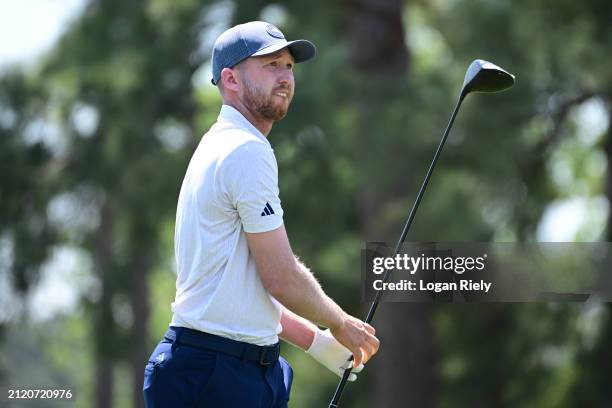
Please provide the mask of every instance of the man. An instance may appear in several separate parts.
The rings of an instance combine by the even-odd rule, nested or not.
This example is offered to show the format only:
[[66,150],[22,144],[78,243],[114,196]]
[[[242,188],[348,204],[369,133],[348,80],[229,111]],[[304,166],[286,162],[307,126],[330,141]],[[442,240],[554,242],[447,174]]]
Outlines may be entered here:
[[[316,48],[310,41],[302,40],[287,42],[278,28],[264,22],[251,22],[228,29],[215,42],[212,59],[213,84],[218,86],[224,103],[217,121],[203,138],[192,158],[182,185],[178,203],[175,236],[175,251],[178,273],[172,322],[164,338],[154,351],[145,369],[144,393],[147,407],[287,407],[292,379],[291,367],[279,354],[278,336],[305,350],[321,363],[340,376],[348,365],[347,358],[353,354],[356,373],[378,349],[379,343],[371,326],[347,314],[324,293],[310,272],[292,253],[283,223],[277,176],[277,163],[267,138],[273,123],[285,117],[294,93],[293,65],[314,57]],[[329,328],[321,331],[314,323]]]

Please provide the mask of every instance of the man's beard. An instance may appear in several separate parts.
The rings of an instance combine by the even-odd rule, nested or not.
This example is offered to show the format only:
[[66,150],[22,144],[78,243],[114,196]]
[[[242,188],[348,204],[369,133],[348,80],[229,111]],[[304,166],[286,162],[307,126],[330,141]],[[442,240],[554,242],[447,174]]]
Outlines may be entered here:
[[248,79],[244,76],[243,81],[244,85],[243,102],[245,105],[251,112],[259,114],[263,118],[274,121],[279,121],[285,116],[292,97],[290,89],[284,87],[275,89],[274,92],[278,92],[281,91],[287,93],[289,99],[287,105],[280,103],[275,103],[273,99],[274,95],[268,95]]

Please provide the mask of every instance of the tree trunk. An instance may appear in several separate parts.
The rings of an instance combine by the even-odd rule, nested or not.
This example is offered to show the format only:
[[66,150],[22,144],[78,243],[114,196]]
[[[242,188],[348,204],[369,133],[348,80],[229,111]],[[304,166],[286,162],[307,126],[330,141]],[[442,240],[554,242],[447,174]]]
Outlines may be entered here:
[[366,76],[373,75],[383,79],[389,73],[396,75],[403,76],[408,65],[408,54],[405,42],[405,32],[402,20],[403,6],[403,0],[356,0],[349,2],[350,14],[349,27],[351,40],[350,47],[350,56],[351,62],[357,70]]
[[378,315],[374,324],[377,329],[377,334],[381,342],[381,348],[372,365],[376,372],[374,387],[375,395],[372,406],[387,407],[413,407],[426,408],[434,406],[434,396],[435,388],[433,331],[431,319],[432,309],[432,303],[387,303],[381,305],[377,311]]
[[93,305],[94,309],[93,316],[93,324],[95,359],[94,377],[96,382],[95,391],[95,408],[109,408],[113,406],[114,383],[113,376],[113,343],[116,339],[114,328],[115,324],[113,319],[111,302],[112,296],[111,274],[114,266],[112,246],[113,236],[113,224],[114,218],[108,202],[102,205],[101,214],[101,224],[94,238],[94,256],[95,264],[94,269],[101,283],[101,294],[100,301]]
[[96,408],[109,408],[113,406],[114,383],[113,370],[113,364],[102,356],[98,355],[96,360],[95,373],[95,379],[96,383],[95,392],[95,404]]
[[[359,116],[358,137],[360,161],[363,165],[363,186],[359,195],[360,212],[365,239],[370,241],[381,240],[389,235],[385,231],[393,231],[393,236],[399,235],[402,221],[393,226],[382,225],[380,208],[397,193],[376,188],[376,180],[380,180],[381,174],[376,174],[377,170],[386,167],[380,163],[390,157],[372,157],[371,145],[373,134],[383,143],[385,138],[376,127],[386,106],[384,102],[389,98],[404,97],[397,90],[397,84],[405,79],[408,67],[409,56],[405,42],[405,32],[402,20],[403,4],[402,0],[358,0],[349,3],[350,60],[358,76],[353,99]],[[433,407],[434,385],[433,330],[431,322],[431,304],[390,303],[381,305],[373,322],[381,342],[380,351],[372,362],[370,370],[376,371],[372,406],[383,407],[412,406],[422,408]]]
[[134,319],[134,323],[131,329],[132,348],[129,354],[129,362],[132,379],[133,396],[133,408],[144,408],[143,391],[143,383],[144,367],[147,360],[150,346],[149,341],[149,326],[148,324],[150,312],[149,301],[149,287],[148,282],[151,265],[150,251],[140,249],[137,254],[134,254],[133,268],[131,268],[132,290],[130,295],[131,303]]

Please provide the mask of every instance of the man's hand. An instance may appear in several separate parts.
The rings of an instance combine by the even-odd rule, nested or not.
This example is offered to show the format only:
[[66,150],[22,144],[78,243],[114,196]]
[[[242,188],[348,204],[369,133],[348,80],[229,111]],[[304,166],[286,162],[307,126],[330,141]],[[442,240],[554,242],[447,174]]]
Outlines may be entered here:
[[[305,351],[309,354],[316,360],[340,377],[342,377],[345,370],[352,365],[348,360],[351,355],[350,351],[335,339],[331,332],[328,330],[317,330],[311,346]],[[360,372],[365,365],[361,364],[354,368],[348,378],[349,381],[355,381],[357,377],[356,373]]]
[[346,314],[341,324],[335,327],[330,327],[330,331],[337,340],[352,352],[353,356],[353,367],[357,367],[362,364],[365,364],[378,350],[380,342],[375,336],[375,329],[370,325],[352,316]]

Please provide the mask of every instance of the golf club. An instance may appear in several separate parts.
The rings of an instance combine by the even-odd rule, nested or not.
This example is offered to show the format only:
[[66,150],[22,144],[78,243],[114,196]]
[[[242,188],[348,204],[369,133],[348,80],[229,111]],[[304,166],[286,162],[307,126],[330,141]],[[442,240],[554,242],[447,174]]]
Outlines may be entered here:
[[[459,98],[453,111],[449,122],[444,132],[441,140],[438,146],[408,217],[394,251],[393,257],[397,255],[401,247],[404,242],[433,171],[462,102],[468,93],[477,92],[500,92],[514,85],[515,79],[513,75],[496,65],[488,61],[477,59],[472,62],[467,70]],[[332,399],[328,408],[337,408],[341,396],[352,369],[350,366],[344,373],[342,378],[339,383]],[[383,292],[377,291],[375,298],[370,308],[364,321],[369,324],[373,318]],[[386,270],[382,281],[385,283],[390,279],[391,270]],[[352,361],[352,356],[348,361]]]

